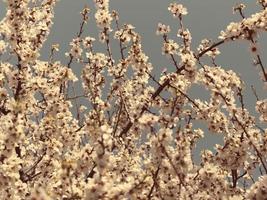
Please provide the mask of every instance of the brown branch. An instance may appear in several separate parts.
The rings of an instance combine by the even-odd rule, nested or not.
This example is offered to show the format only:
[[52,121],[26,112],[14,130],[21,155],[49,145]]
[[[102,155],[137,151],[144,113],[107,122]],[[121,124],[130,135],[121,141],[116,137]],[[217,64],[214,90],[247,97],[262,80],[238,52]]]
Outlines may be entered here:
[[179,89],[175,88],[184,96],[196,107],[200,110],[200,108],[190,97]]
[[177,103],[178,97],[177,95],[174,101],[173,100],[173,105],[171,111],[170,116],[172,116],[175,110]]
[[237,175],[237,180],[243,177],[247,174],[247,171],[244,172],[244,173],[238,176]]
[[11,112],[11,111],[7,109],[3,106],[1,107],[0,108],[0,113],[2,113],[2,114],[6,115]]
[[114,64],[111,51],[110,42],[108,31],[108,29],[106,28],[104,28],[104,33],[106,36],[107,37],[105,41],[106,41],[106,46],[110,61],[112,66],[114,66]]
[[267,74],[263,65],[261,58],[259,54],[256,55],[258,60],[258,64],[260,65],[262,71],[266,82],[267,82]]
[[259,101],[259,98],[257,94],[256,90],[253,86],[252,84],[251,86],[251,90],[252,88],[253,93],[255,96],[257,101]]
[[18,63],[17,66],[19,70],[18,73],[18,78],[17,76],[18,82],[14,95],[14,98],[16,101],[19,100],[20,91],[22,90],[22,81],[20,77],[20,73],[22,69],[21,63],[20,63],[22,59],[21,58],[18,53],[17,55],[18,59]]
[[[257,64],[259,64],[263,73],[265,80],[266,82],[267,80],[267,74],[263,65],[260,55],[258,53],[256,54],[257,60]],[[254,44],[258,43],[256,42],[258,41],[254,41],[252,34],[254,32],[248,29],[244,29],[245,32],[246,30],[249,35],[249,37],[248,37],[250,41]],[[241,8],[238,9],[240,16],[241,14],[242,19],[245,19],[245,14],[244,16],[243,12]]]
[[[180,70],[179,69],[177,62],[172,54],[170,54],[172,60],[176,68],[176,70]],[[168,41],[167,36],[165,33],[163,36],[164,41],[167,43]]]
[[120,119],[120,117],[122,112],[123,104],[124,104],[122,98],[121,100],[119,110],[117,116],[117,118],[114,130],[112,134],[113,135],[115,135],[117,130]]
[[259,158],[264,169],[266,174],[267,174],[267,168],[265,163],[260,152],[257,148],[253,143],[250,138],[250,136],[247,131],[243,125],[238,119],[235,114],[234,112],[233,115],[235,119],[241,127],[245,133],[247,138],[250,140],[252,146],[256,152],[256,153]]
[[226,39],[222,40],[221,40],[213,44],[209,47],[205,49],[198,54],[196,55],[196,59],[198,59],[204,55],[206,53],[216,47],[224,43],[225,43]]
[[[20,180],[25,183],[32,180],[34,178],[42,173],[42,172],[35,173],[35,170],[37,166],[42,160],[43,158],[46,154],[46,149],[45,151],[38,159],[28,170],[24,171],[21,169],[19,170]],[[19,156],[20,153],[20,149],[16,148],[16,151]]]
[[244,110],[244,102],[242,93],[242,89],[240,88],[238,88],[237,96],[238,95],[239,96],[239,100],[241,104],[242,110]]
[[[161,93],[164,88],[165,90],[165,87],[169,84],[170,80],[168,79],[166,80],[165,81],[159,88],[158,86],[158,88],[153,95],[152,94],[151,100],[153,100]],[[123,129],[119,135],[119,137],[120,137],[125,134],[129,131],[133,124],[131,121],[123,128]],[[140,111],[140,116],[146,111],[147,107],[145,106],[143,106],[141,112]]]
[[[125,60],[124,59],[125,57],[124,56],[124,52],[123,52],[125,48],[124,49],[122,43],[121,39],[119,39],[119,43],[120,49],[121,59]],[[116,21],[115,19],[117,31],[119,31],[120,27],[119,29],[119,23],[117,18]]]
[[236,170],[231,170],[232,176],[232,180],[233,186],[231,187],[236,188],[237,182],[238,179],[236,178],[238,177],[237,174],[237,170],[235,169]]
[[85,125],[80,126],[77,130],[76,128],[75,132],[79,132]]
[[167,157],[173,169],[179,180],[181,184],[185,187],[185,183],[184,183],[182,178],[178,171],[177,170],[173,162],[172,161],[171,157],[170,156],[166,150],[164,146],[161,145],[163,152]]
[[155,173],[152,173],[153,177],[153,182],[152,187],[151,187],[148,195],[147,196],[148,200],[151,200],[153,191],[157,183],[157,178],[159,173],[160,167],[159,165]]
[[[85,25],[88,19],[87,13],[88,14],[89,10],[86,5],[85,8],[84,8],[82,13],[81,11],[82,17],[82,21],[80,25],[79,32],[77,34],[77,38],[80,38],[82,34],[84,29],[84,25]],[[69,62],[67,64],[67,68],[71,68],[71,65],[74,59],[74,56],[70,54],[69,56],[70,56]],[[60,93],[64,93],[65,89],[66,89],[65,87],[65,83],[62,83],[60,86]],[[68,96],[69,82],[69,81],[67,81],[67,94]],[[73,92],[75,92],[74,89],[73,84],[72,86]],[[77,102],[76,103],[77,105]]]
[[86,177],[86,183],[88,178],[93,178],[94,174],[96,173],[94,169],[95,169],[97,165],[96,166],[95,162],[92,168]]

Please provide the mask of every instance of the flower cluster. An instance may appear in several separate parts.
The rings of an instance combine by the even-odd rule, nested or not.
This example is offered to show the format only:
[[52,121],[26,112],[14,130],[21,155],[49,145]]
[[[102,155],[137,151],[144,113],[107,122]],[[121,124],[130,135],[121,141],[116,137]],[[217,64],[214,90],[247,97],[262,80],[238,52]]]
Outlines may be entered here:
[[119,40],[124,44],[129,43],[131,40],[134,41],[136,40],[136,33],[133,31],[134,27],[130,24],[124,24],[123,29],[121,29],[115,32],[114,37],[114,38]]
[[84,38],[83,40],[83,44],[84,48],[89,49],[91,49],[93,45],[92,43],[95,41],[95,38],[91,37],[87,36],[89,37]]
[[158,35],[163,35],[169,33],[171,31],[170,26],[160,23],[158,23],[158,27],[156,33]]
[[181,58],[179,65],[182,66],[184,66],[185,71],[184,74],[189,78],[187,79],[193,80],[194,80],[194,79],[196,75],[196,61],[195,57],[191,51],[187,53],[182,53],[182,52],[179,54]]
[[[67,55],[68,61],[66,66],[53,56],[60,49],[58,44],[52,45],[48,61],[39,59],[40,50],[50,32],[56,0],[7,0],[7,15],[0,23],[0,188],[0,199],[32,199],[57,200],[86,199],[90,200],[107,199],[186,199],[261,200],[267,197],[266,185],[267,163],[267,129],[260,126],[267,121],[267,99],[260,99],[254,89],[253,91],[257,99],[256,106],[259,116],[253,116],[243,101],[244,81],[232,70],[226,70],[215,63],[215,57],[220,54],[219,46],[227,40],[248,39],[256,47],[255,35],[266,29],[267,20],[266,1],[258,0],[264,9],[250,17],[243,17],[242,22],[232,22],[222,34],[219,42],[212,43],[210,39],[203,39],[196,51],[191,48],[192,37],[190,32],[183,23],[183,16],[187,14],[187,9],[181,4],[171,3],[168,8],[179,23],[177,35],[179,43],[169,38],[170,26],[159,23],[155,33],[163,38],[162,54],[166,54],[174,70],[168,66],[157,78],[152,75],[153,66],[142,47],[141,37],[131,24],[120,25],[117,11],[109,12],[109,0],[94,0],[96,7],[95,19],[99,31],[99,41],[105,44],[105,52],[96,51],[94,47],[95,37],[83,36],[90,9],[86,6],[81,13],[82,17],[79,32],[70,43],[71,48]],[[203,147],[199,156],[197,152],[199,141],[207,138],[208,130],[223,139],[220,144],[215,144],[213,148]],[[190,93],[193,85],[204,86],[210,93],[210,100],[195,99]],[[115,24],[114,39],[118,43],[119,51],[113,52],[115,48],[111,48],[111,34]],[[201,58],[205,55],[211,56],[214,66],[208,66]],[[73,63],[82,68],[81,76],[76,75],[71,68]],[[257,52],[257,62],[265,73],[259,51]],[[243,16],[244,5],[240,4],[234,8]],[[206,125],[206,129],[198,127],[199,120]],[[73,84],[77,80],[81,81],[81,90],[75,91],[80,82]],[[114,18],[116,24],[111,23]]]
[[219,38],[224,40],[227,39],[246,39],[250,40],[250,39],[255,37],[256,36],[258,31],[267,29],[266,22],[267,15],[266,12],[267,12],[265,9],[262,11],[252,15],[251,17],[243,19],[241,22],[231,22],[227,27],[225,31],[221,31],[221,36],[220,34]]
[[101,42],[104,42],[109,40],[109,32],[113,31],[112,30],[111,27],[111,23],[113,19],[111,14],[109,11],[109,0],[94,0],[95,2],[96,8],[97,10],[95,14],[96,23],[97,25],[101,30],[99,33],[99,38]]
[[70,56],[76,59],[82,58],[81,57],[83,50],[81,47],[81,42],[83,41],[79,38],[75,38],[77,39],[73,39],[73,41],[69,44],[71,45],[71,49],[69,53],[66,53],[66,56]]
[[220,66],[212,67],[206,65],[201,69],[200,69],[198,74],[197,77],[197,81],[203,83],[207,89],[209,89],[215,97],[221,99],[221,101],[229,106],[235,104],[234,96],[233,95],[233,91],[237,88],[241,88],[242,84],[240,79],[236,74],[236,73],[231,70],[226,71],[221,67]]
[[[203,39],[201,42],[201,43],[198,48],[198,51],[201,52],[205,50],[211,46],[211,41],[207,39]],[[206,56],[207,55],[212,58],[214,59],[216,56],[220,54],[220,52],[218,48],[214,48],[206,52]]]
[[262,101],[257,101],[256,104],[256,109],[261,115],[259,119],[263,122],[267,122],[267,101],[266,99]]
[[171,3],[168,8],[168,9],[173,15],[173,17],[178,18],[176,17],[181,17],[182,15],[186,15],[188,14],[187,9],[188,8],[185,8],[182,4],[172,3]]
[[177,49],[178,51],[179,45],[177,43],[172,40],[166,40],[168,41],[164,42],[162,49],[162,54],[172,54],[170,55],[178,54]]
[[186,44],[190,44],[192,40],[191,34],[189,30],[187,29],[183,30],[185,29],[178,29],[177,36],[182,38]]
[[[205,164],[204,167],[199,170],[198,174],[199,174],[196,179],[195,189],[196,191],[195,198],[200,199],[209,199],[220,198],[224,196],[224,191],[227,190],[227,184],[225,180],[224,179],[224,174],[226,173],[217,166],[213,164]],[[210,191],[209,188],[213,188]]]
[[216,161],[220,167],[221,165],[224,169],[229,171],[232,170],[242,169],[244,166],[244,164],[247,159],[249,150],[249,146],[247,141],[242,141],[242,139],[237,135],[239,134],[233,131],[234,133],[227,138],[226,139],[224,146],[218,145],[216,147],[217,154],[215,158],[214,157],[215,163]]
[[83,80],[83,84],[84,90],[87,95],[88,93],[93,104],[101,104],[103,103],[101,99],[101,90],[105,82],[104,83],[105,78],[104,80],[103,72],[104,68],[107,64],[108,63],[107,58],[104,54],[100,53],[93,54],[91,52],[87,54],[87,56],[90,61],[90,65],[86,65],[84,69],[83,70],[83,74],[82,76]]
[[108,10],[104,9],[100,9],[96,12],[95,17],[97,21],[97,25],[101,28],[108,28],[110,26],[112,19],[111,15]]
[[266,188],[267,182],[267,177],[265,176],[263,176],[259,178],[259,181],[252,185],[250,189],[247,194],[246,198],[249,199],[253,199],[258,200],[266,198],[267,190],[267,186]]

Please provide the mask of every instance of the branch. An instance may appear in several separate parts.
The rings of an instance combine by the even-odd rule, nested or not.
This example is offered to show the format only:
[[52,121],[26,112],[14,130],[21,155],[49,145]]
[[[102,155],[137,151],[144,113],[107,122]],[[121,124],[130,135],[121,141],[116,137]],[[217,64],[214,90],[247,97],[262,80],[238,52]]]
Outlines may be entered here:
[[153,183],[148,195],[147,196],[148,200],[151,200],[153,191],[157,183],[157,179],[160,168],[160,167],[159,165],[155,173],[153,174],[152,172],[153,178]]

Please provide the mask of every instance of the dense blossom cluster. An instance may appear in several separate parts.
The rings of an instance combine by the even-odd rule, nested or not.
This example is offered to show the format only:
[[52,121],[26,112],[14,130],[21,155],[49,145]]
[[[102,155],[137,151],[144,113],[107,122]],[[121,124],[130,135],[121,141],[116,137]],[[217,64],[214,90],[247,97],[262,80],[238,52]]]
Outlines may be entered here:
[[[179,23],[176,39],[169,38],[171,26],[159,23],[155,33],[163,39],[162,52],[173,65],[173,69],[165,68],[158,80],[152,75],[153,65],[143,50],[141,37],[131,24],[120,25],[118,11],[109,11],[109,0],[94,0],[96,25],[99,29],[99,41],[105,45],[106,52],[96,52],[93,47],[96,41],[94,37],[82,35],[91,11],[87,6],[81,12],[82,20],[78,34],[70,43],[70,49],[66,54],[68,60],[67,65],[55,60],[54,54],[60,49],[58,44],[52,45],[48,61],[40,60],[39,53],[50,31],[56,0],[6,0],[7,10],[6,16],[0,23],[0,199],[11,200],[57,200],[140,199],[200,200],[204,199],[217,200],[260,200],[267,199],[267,129],[259,127],[258,122],[267,123],[267,100],[259,98],[255,90],[256,101],[255,106],[258,116],[253,116],[245,106],[242,93],[245,88],[245,82],[232,70],[227,70],[215,63],[216,56],[220,54],[219,47],[227,41],[242,39],[247,40],[251,43],[257,65],[261,66],[264,84],[267,77],[259,52],[253,50],[257,45],[256,36],[267,29],[267,0],[257,0],[263,9],[257,13],[247,18],[243,15],[244,4],[236,5],[233,10],[241,15],[243,21],[230,23],[220,36],[220,41],[214,43],[208,39],[203,39],[195,52],[191,47],[192,39],[190,31],[183,23],[183,16],[189,13],[182,4],[170,3],[168,10]],[[205,139],[207,132],[194,125],[199,121],[205,123],[209,131],[222,138],[221,144],[216,144],[212,150],[202,148],[200,160],[196,162],[194,151],[200,139]],[[210,92],[210,100],[193,99],[188,93],[195,83]],[[110,45],[112,37],[119,44],[119,59],[114,59]],[[73,62],[82,67],[81,77],[76,77],[72,70]],[[77,94],[73,84],[76,80],[82,82],[82,94]],[[212,63],[207,65],[199,58],[208,56]]]
[[[267,30],[266,22],[267,14],[267,10],[263,8],[263,10],[259,12],[252,15],[251,17],[245,18],[240,22],[232,22],[228,25],[226,30],[225,31],[221,31],[221,35],[218,37],[221,39],[238,39],[236,38],[249,39],[255,37],[259,31],[266,30]],[[264,1],[258,1],[265,6],[266,6]]]
[[246,197],[248,199],[266,199],[267,189],[267,177],[265,176],[259,178],[261,179],[251,187]]

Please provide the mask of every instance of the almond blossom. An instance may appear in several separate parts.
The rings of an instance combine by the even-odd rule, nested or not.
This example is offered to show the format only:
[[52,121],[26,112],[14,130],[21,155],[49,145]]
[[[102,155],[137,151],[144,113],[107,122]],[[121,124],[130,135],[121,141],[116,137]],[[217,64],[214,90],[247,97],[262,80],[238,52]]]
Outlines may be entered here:
[[[251,46],[257,46],[257,36],[266,30],[266,1],[258,0],[260,11],[248,17],[243,16],[244,4],[235,5],[234,9],[243,18],[238,22],[231,22],[219,36],[220,41],[214,42],[207,38],[201,41],[196,51],[192,46],[192,36],[182,18],[188,14],[187,8],[177,3],[170,3],[168,10],[179,23],[176,38],[170,38],[172,27],[160,22],[156,28],[156,34],[163,39],[162,52],[166,56],[170,65],[157,77],[153,75],[154,65],[143,49],[141,36],[132,24],[120,24],[118,12],[109,10],[109,0],[95,0],[95,13],[86,6],[82,11],[79,32],[70,42],[70,49],[66,53],[67,64],[56,59],[55,54],[62,50],[57,43],[52,45],[49,58],[42,60],[39,54],[50,32],[57,0],[22,0],[6,0],[7,12],[0,24],[0,188],[0,199],[46,199],[84,199],[88,200],[107,199],[171,199],[179,200],[199,199],[240,199],[261,200],[267,198],[266,184],[267,164],[267,129],[263,126],[267,118],[267,109],[266,100],[254,90],[256,115],[249,109],[244,100],[245,80],[234,71],[215,63],[215,59],[220,53],[220,46],[238,40],[248,40]],[[214,144],[213,148],[203,147],[199,155],[195,152],[200,142],[208,137],[209,132],[222,139],[220,144]],[[94,15],[99,33],[99,40],[84,33],[90,14]],[[205,88],[211,94],[207,100],[191,97],[190,90],[195,85]],[[267,81],[264,65],[259,50],[252,53],[257,59],[255,64],[260,66],[263,84]],[[73,64],[78,65],[82,68],[81,77],[74,73]],[[117,42],[119,50],[115,53],[110,43],[112,38]],[[94,47],[97,42],[105,46],[104,51],[97,51]],[[76,90],[73,83],[78,81],[82,86],[79,94]],[[201,59],[206,55],[212,59],[212,63],[207,63]],[[203,123],[207,128],[196,127],[198,122]],[[10,59],[3,58],[10,55]]]

